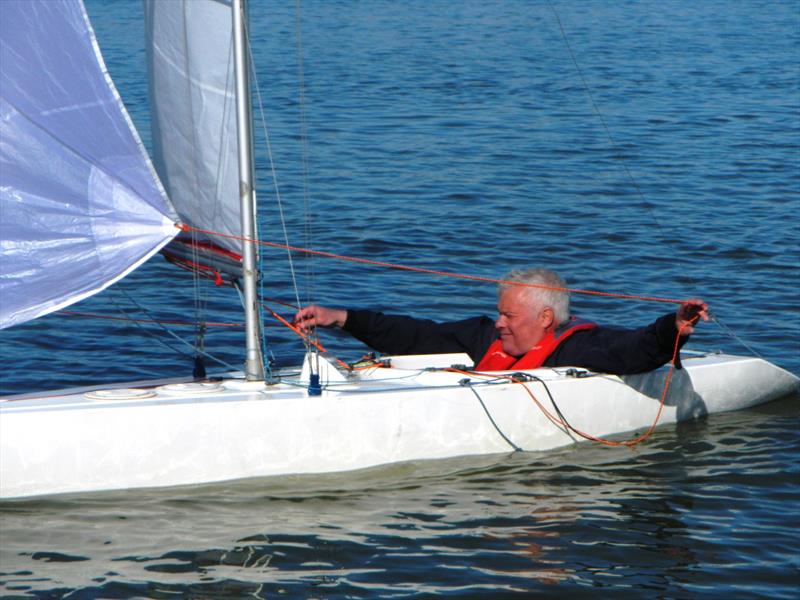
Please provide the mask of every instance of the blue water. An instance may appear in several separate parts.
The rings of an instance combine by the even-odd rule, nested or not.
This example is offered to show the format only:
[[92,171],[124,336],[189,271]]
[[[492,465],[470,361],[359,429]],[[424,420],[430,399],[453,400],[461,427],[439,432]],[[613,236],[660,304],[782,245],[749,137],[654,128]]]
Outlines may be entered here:
[[[722,325],[703,324],[689,347],[758,354],[800,375],[800,4],[779,1],[613,2],[567,0],[548,2],[357,2],[342,0],[303,3],[299,40],[293,3],[251,3],[253,48],[290,241],[296,245],[401,264],[493,277],[520,266],[551,266],[574,287],[669,297],[703,297]],[[276,597],[530,596],[795,597],[800,578],[799,402],[796,396],[762,407],[659,430],[651,441],[633,451],[584,445],[559,451],[399,466],[355,474],[5,504],[0,508],[0,588],[8,597]],[[154,326],[54,315],[1,333],[2,394],[191,373],[190,349]],[[296,256],[296,279],[300,299],[345,306],[368,306],[444,320],[494,312],[493,286]],[[112,75],[147,145],[150,139],[140,3],[93,0],[86,2]],[[157,257],[115,287],[75,307],[83,312],[193,320],[196,314],[191,278]],[[574,313],[607,323],[643,325],[669,308],[659,304],[574,297]],[[262,238],[282,242],[261,126],[257,124]],[[277,301],[295,302],[284,252],[267,250],[264,293]],[[205,347],[223,362],[241,365],[241,331],[210,329]],[[206,288],[206,319],[240,323],[237,297],[228,289]],[[297,363],[303,351],[294,335],[271,321],[267,326],[271,352],[278,365]],[[327,334],[324,345],[347,360],[357,358],[365,349],[341,335]],[[193,328],[172,326],[171,330],[191,342]],[[301,144],[300,114],[307,120],[307,146]],[[298,74],[298,51],[303,55],[303,100]]]

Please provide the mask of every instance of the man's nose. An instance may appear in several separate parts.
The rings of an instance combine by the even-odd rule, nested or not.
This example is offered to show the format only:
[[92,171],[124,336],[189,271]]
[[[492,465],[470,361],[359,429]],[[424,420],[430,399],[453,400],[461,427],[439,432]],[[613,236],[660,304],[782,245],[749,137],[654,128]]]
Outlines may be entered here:
[[499,329],[506,326],[507,322],[504,315],[500,315],[495,321],[495,326],[498,330]]

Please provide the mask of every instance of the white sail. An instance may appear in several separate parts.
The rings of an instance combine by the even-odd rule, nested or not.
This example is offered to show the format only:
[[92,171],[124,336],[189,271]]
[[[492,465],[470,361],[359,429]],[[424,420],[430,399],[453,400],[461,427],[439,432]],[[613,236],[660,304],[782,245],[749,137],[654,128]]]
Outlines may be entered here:
[[0,327],[6,327],[41,316],[98,292],[137,267],[176,235],[175,216],[105,66],[81,0],[3,0],[0,4],[0,251]]
[[[150,86],[151,120],[155,167],[183,221],[195,227],[235,236],[241,236],[241,221],[239,204],[235,90],[232,43],[231,6],[230,1],[216,0],[193,1],[177,0],[166,2],[145,0],[145,18]],[[243,248],[238,240],[214,237],[211,242],[241,256]]]

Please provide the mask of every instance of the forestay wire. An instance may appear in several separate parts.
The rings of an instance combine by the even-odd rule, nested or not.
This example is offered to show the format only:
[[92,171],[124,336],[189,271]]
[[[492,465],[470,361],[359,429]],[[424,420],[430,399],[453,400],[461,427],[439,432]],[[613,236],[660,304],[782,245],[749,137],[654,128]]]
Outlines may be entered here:
[[[601,112],[568,39],[565,29],[559,15],[552,1],[548,0],[548,4],[554,15],[558,25],[561,36],[586,93],[612,147],[618,144],[612,135],[604,115]],[[652,220],[661,235],[662,240],[666,241],[668,245],[672,246],[671,237],[665,233],[655,214],[653,207],[646,197],[632,173],[624,156],[620,155],[617,156],[627,176],[639,197],[649,212]],[[694,286],[695,282],[688,274],[687,277]]]
[[[611,145],[616,147],[616,142],[611,133],[609,126],[594,97],[570,43],[559,14],[552,0],[548,0],[548,5],[553,13],[559,28],[561,36],[586,93]],[[661,235],[661,239],[672,248],[674,254],[677,254],[672,237],[666,234],[657,218],[653,207],[646,197],[630,169],[624,156],[619,155],[618,157],[626,174],[637,194],[648,211],[654,224]],[[721,322],[716,315],[709,315],[711,320],[730,337],[738,342],[757,357],[764,357],[738,335],[729,327]],[[696,286],[696,281],[690,273],[683,273],[692,286]]]

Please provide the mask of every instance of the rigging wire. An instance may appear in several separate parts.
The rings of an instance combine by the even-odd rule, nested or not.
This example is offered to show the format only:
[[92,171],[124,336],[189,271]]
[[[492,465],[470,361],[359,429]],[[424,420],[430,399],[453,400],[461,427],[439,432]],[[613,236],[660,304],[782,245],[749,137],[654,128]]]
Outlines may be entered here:
[[[248,81],[247,89],[248,97],[245,102],[252,109],[251,82],[255,82],[256,88],[258,88],[258,78],[255,70],[249,26],[249,20],[244,14],[241,23],[244,48],[247,55],[246,66],[250,72],[242,74]],[[264,316],[259,303],[256,303],[259,308],[257,312],[256,334],[260,343],[258,359],[266,379],[271,381],[273,377],[272,368],[272,362],[267,360],[267,355],[272,353],[268,347],[264,327]],[[250,148],[251,164],[247,166],[251,171],[250,175],[252,188],[249,192],[252,199],[250,219],[256,239],[260,239],[261,235],[257,209],[258,198],[256,191],[257,187],[253,148]],[[255,247],[255,260],[259,274],[264,272],[263,256],[259,249]],[[235,282],[234,286],[240,294],[243,306],[246,304],[244,290],[240,282]],[[255,293],[257,301],[259,296],[263,294],[263,277],[258,277],[258,289]],[[253,145],[253,124],[252,113],[248,110],[250,122],[247,127],[251,130],[249,143]],[[269,149],[269,141],[267,137],[267,146]]]
[[[265,142],[274,192],[278,209],[283,236],[287,247],[289,239],[282,199],[270,139],[264,108],[264,104],[260,86],[255,70],[249,34],[249,30],[245,26],[245,34],[248,41],[247,48],[250,59],[251,71],[253,75],[254,88],[257,96],[257,105]],[[294,264],[291,253],[287,250],[287,257],[296,303],[301,306]],[[243,237],[238,237],[243,241],[254,241]],[[236,240],[238,236],[229,236]],[[261,243],[257,241],[253,243]]]
[[720,321],[717,316],[709,313],[709,318],[719,327],[732,338],[736,340],[756,356],[766,361],[766,358],[757,351],[743,339],[739,336],[729,327]]
[[[300,133],[303,195],[305,247],[311,247],[313,237],[311,226],[311,208],[309,184],[309,170],[308,134],[305,91],[304,60],[302,33],[301,4],[300,0],[296,0],[295,7],[295,25],[297,45],[296,55],[297,57]],[[306,297],[307,303],[311,304],[311,299],[316,296],[314,264],[311,256],[305,261],[308,284]]]
[[[307,125],[305,105],[305,82],[304,77],[303,54],[300,0],[296,0],[295,7],[295,34],[297,49],[296,53],[297,61],[299,96],[300,141],[301,151],[302,177],[304,216],[304,242],[306,247],[310,247],[312,238],[311,231],[309,181],[309,166]],[[306,350],[313,355],[314,360],[309,362],[313,379],[320,369],[320,353],[313,351],[318,349],[314,341],[319,342],[318,332],[314,329],[307,338]],[[305,261],[306,271],[306,277],[309,284],[307,288],[306,301],[310,304],[315,282],[312,257],[310,254]],[[298,307],[300,305],[298,293]]]
[[[133,297],[124,290],[120,290],[123,295],[140,311],[147,315],[151,322],[159,326],[163,332],[174,338],[179,342],[198,352],[203,356],[233,371],[239,371],[239,369],[220,359],[202,349],[198,349],[195,344],[188,342],[163,325],[160,321],[153,319],[148,310],[137,302]],[[192,356],[170,345],[147,329],[136,319],[129,316],[125,309],[120,306],[116,299],[112,297],[112,301],[120,312],[138,327],[146,334],[150,336],[158,343],[183,356],[188,357]]]
[[[196,327],[196,321],[188,321],[173,319],[146,319],[131,317],[120,317],[96,313],[68,310],[60,310],[53,313],[59,315],[92,318],[103,320],[109,320],[155,324],[168,325],[187,326]],[[243,328],[244,323],[207,322],[204,324],[208,327]]]
[[[248,22],[244,19],[244,31],[253,85],[256,94],[258,111],[269,163],[275,197],[283,236],[287,246],[289,241],[288,230],[285,215],[269,133],[264,107],[264,103],[253,56],[251,40]],[[297,305],[301,305],[295,267],[291,252],[287,250],[287,259],[295,298]],[[259,296],[264,297],[264,280],[263,276],[264,270],[263,256],[259,252],[259,270],[262,274],[259,285]],[[253,216],[257,232],[260,228],[257,214]],[[265,344],[262,348],[262,359],[268,354]],[[259,326],[263,334],[263,322],[260,320]],[[306,343],[306,351],[310,350],[311,346]],[[262,345],[265,337],[262,335]]]
[[[614,148],[618,144],[613,137],[604,115],[600,110],[589,85],[579,64],[567,37],[566,32],[559,15],[551,0],[548,0],[548,4],[555,17],[563,40],[579,77],[592,105],[594,111],[598,117],[609,141]],[[656,217],[654,210],[651,204],[647,199],[633,175],[628,165],[628,161],[620,153],[617,157],[620,161],[627,176],[637,193],[637,194],[646,207],[663,240],[665,240],[671,247],[672,243],[671,240],[664,230]],[[690,275],[688,277],[694,286],[695,282]]]
[[[259,244],[263,246],[335,259],[348,261],[360,264],[394,269],[479,282],[528,287],[586,295],[643,301],[677,304],[682,304],[686,300],[652,296],[565,287],[551,286],[543,284],[532,284],[508,281],[500,279],[405,265],[356,257],[260,240],[253,240],[246,237],[200,229],[202,233],[228,238],[239,239],[249,243]],[[182,223],[179,228],[189,231],[196,228]]]
[[[292,258],[292,252],[301,252],[313,256],[321,256],[346,260],[359,263],[471,280],[498,283],[511,283],[500,280],[399,265],[378,261],[345,256],[311,249],[292,246],[288,243],[288,232],[266,120],[261,90],[255,71],[249,32],[246,28],[245,33],[258,103],[259,112],[271,170],[273,184],[278,206],[285,244],[279,244],[230,235],[184,226],[184,231],[213,235],[269,247],[286,249],[296,302],[301,305],[295,269]],[[302,52],[300,9],[298,0],[296,7],[296,17],[298,56],[298,67],[300,82],[301,127],[304,197],[307,216],[309,212],[307,127],[306,121]],[[601,122],[607,136],[612,145],[616,144],[609,127],[593,96],[582,70],[571,47],[559,15],[552,2],[547,1],[555,16],[563,39],[593,107]],[[658,302],[681,303],[682,300],[569,288],[549,288],[574,293]],[[620,157],[623,168],[639,196],[650,212],[657,227],[663,232],[648,201],[634,177],[624,157]],[[751,351],[758,355],[755,351],[716,318],[713,319]],[[310,226],[306,221],[306,242],[310,245]],[[308,337],[304,337],[307,347],[313,346]],[[263,332],[263,321],[258,325]],[[548,287],[533,284],[531,287]]]
[[[570,44],[563,24],[552,0],[548,0],[548,4],[556,19],[562,38],[594,110],[600,120],[607,137],[612,146],[617,146],[606,120],[598,105]],[[678,254],[672,239],[664,230],[656,217],[654,208],[645,195],[633,175],[624,156],[618,155],[617,157],[620,161],[626,174],[641,200],[647,209],[664,242],[672,249],[674,254]],[[731,337],[739,342],[752,353],[761,358],[764,358],[730,328],[722,323],[718,317],[712,317],[719,327]],[[696,281],[690,273],[683,273],[692,286],[696,286]]]
[[[300,133],[304,212],[305,217],[304,224],[305,244],[309,246],[312,238],[310,220],[309,170],[307,124],[305,105],[305,92],[303,58],[302,33],[300,13],[300,4],[298,0],[295,7],[295,19],[297,46],[297,60],[299,84]],[[289,239],[285,216],[264,109],[264,104],[258,79],[255,69],[247,22],[245,24],[245,35],[248,41],[247,45],[258,104],[259,115],[267,150],[275,195],[284,239],[288,248]],[[287,250],[288,264],[291,276],[295,298],[297,306],[302,306],[296,272],[291,251]],[[307,277],[312,288],[315,280],[312,261],[306,261]],[[308,352],[316,347],[311,336],[303,338]],[[310,303],[310,288],[307,297]],[[313,338],[318,336],[315,330]],[[263,286],[261,296],[264,297]]]

